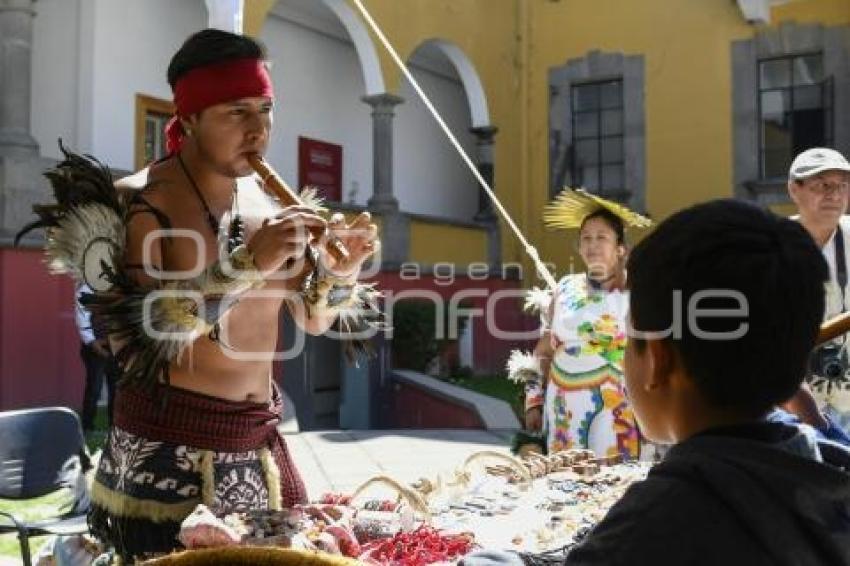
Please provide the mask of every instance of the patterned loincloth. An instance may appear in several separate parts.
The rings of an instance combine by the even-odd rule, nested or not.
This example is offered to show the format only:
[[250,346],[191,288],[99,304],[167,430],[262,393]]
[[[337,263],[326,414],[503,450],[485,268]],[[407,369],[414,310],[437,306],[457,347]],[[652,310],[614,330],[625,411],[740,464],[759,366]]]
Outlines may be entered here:
[[201,502],[217,513],[254,509],[278,509],[307,500],[304,486],[276,428],[280,413],[280,396],[276,388],[271,404],[234,403],[174,388],[169,389],[164,409],[158,400],[165,388],[150,392],[127,388],[120,391],[115,404],[115,421],[98,468],[92,491],[93,506],[88,520],[95,535],[114,545],[119,555],[126,559],[171,551],[180,546],[176,538],[181,521]]

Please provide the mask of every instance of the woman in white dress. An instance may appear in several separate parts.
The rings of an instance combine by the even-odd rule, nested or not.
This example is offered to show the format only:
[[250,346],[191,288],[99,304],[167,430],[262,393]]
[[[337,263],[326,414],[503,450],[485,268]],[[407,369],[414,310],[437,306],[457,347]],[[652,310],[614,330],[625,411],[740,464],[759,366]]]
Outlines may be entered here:
[[580,191],[566,191],[547,211],[547,224],[562,227],[579,227],[578,251],[587,267],[587,272],[567,275],[559,281],[544,319],[547,323],[535,350],[542,371],[538,379],[526,380],[526,427],[531,430],[544,430],[549,453],[572,448],[592,449],[599,457],[622,457],[633,460],[640,456],[640,437],[633,413],[624,391],[623,362],[626,340],[628,296],[624,266],[627,250],[625,242],[625,225],[648,226],[648,220],[616,204]]

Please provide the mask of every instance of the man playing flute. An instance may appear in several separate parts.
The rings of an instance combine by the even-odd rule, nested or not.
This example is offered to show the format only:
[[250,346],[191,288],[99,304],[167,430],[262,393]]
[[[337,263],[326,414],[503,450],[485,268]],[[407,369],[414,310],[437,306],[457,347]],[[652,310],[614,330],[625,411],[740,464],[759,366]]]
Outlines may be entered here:
[[[150,338],[151,332],[123,331],[119,318],[130,309],[127,297],[117,297],[115,289],[91,298],[90,308],[112,322],[108,329],[126,376],[116,396],[114,420],[93,487],[90,522],[93,533],[115,545],[118,554],[129,559],[174,550],[180,523],[201,501],[218,513],[255,508],[277,509],[305,501],[305,488],[277,427],[281,413],[281,395],[270,375],[277,342],[281,308],[285,305],[296,323],[310,335],[326,332],[346,306],[363,262],[377,250],[376,227],[365,212],[348,225],[339,213],[326,222],[310,205],[283,206],[269,196],[249,165],[248,156],[264,153],[268,145],[275,101],[262,45],[250,38],[208,28],[191,36],[172,58],[166,75],[173,91],[176,114],[167,129],[169,156],[116,183],[120,193],[132,195],[126,214],[126,244],[120,268],[129,289],[143,300],[148,326],[168,336],[160,342]],[[170,294],[152,299],[146,292],[178,291],[178,305],[187,305],[181,293],[188,288],[192,307],[179,312],[202,319],[205,332],[190,332],[191,342],[169,341],[176,317],[166,307]],[[341,243],[350,253],[335,260],[327,246]],[[138,344],[154,344],[155,355]],[[191,272],[198,266],[204,268],[200,276]]]

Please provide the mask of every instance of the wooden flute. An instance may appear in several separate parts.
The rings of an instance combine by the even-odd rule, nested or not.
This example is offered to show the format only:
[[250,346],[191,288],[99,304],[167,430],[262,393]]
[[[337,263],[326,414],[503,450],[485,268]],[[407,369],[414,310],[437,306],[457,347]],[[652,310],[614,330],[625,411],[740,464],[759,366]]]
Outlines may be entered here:
[[[303,203],[299,197],[259,154],[251,154],[247,156],[248,162],[261,178],[267,187],[274,191],[276,195],[284,206],[303,205]],[[346,261],[349,257],[349,253],[342,242],[337,238],[334,237],[329,240],[327,248],[330,254],[338,261]]]
[[821,345],[841,335],[850,331],[850,313],[843,313],[824,322],[821,327],[820,331],[816,340],[816,345]]

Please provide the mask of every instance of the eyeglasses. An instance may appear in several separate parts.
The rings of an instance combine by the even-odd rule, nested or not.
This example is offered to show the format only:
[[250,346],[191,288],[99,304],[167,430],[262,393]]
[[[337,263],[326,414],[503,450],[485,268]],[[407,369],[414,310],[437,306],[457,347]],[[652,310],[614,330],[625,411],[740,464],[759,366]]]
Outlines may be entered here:
[[847,194],[850,190],[850,181],[828,182],[821,179],[815,179],[806,183],[806,187],[814,193],[820,195],[825,195],[834,193]]

